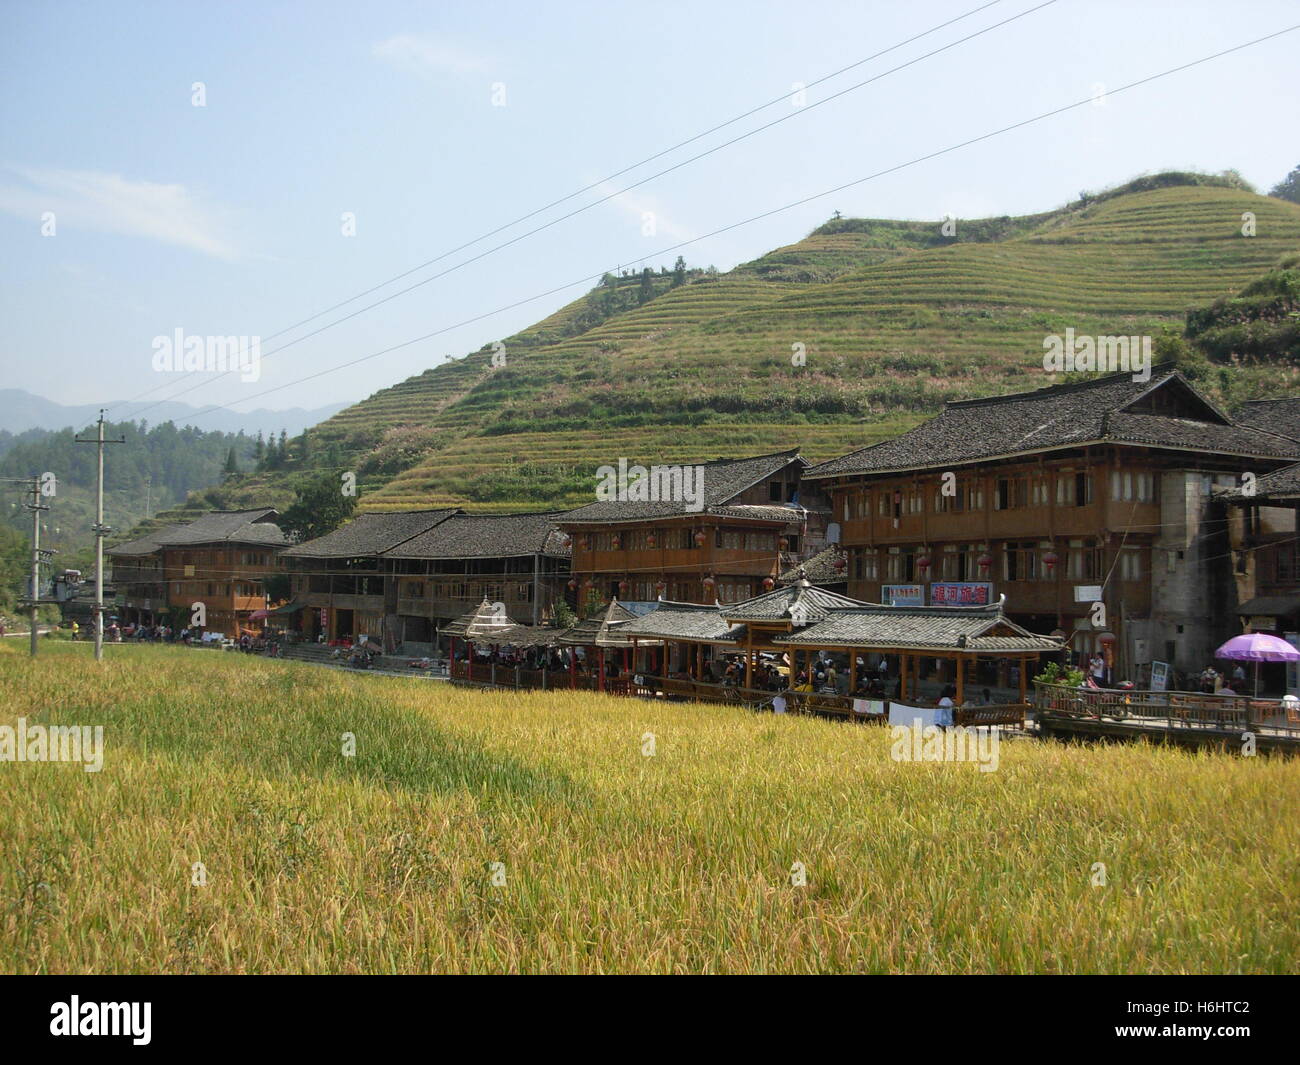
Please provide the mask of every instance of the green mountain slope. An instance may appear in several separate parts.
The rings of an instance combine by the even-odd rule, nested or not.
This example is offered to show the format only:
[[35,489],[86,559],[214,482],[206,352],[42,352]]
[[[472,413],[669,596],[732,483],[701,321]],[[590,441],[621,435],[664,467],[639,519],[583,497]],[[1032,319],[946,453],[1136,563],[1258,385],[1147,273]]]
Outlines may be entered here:
[[[1182,334],[1188,309],[1233,296],[1300,249],[1300,206],[1192,175],[1160,175],[1038,216],[957,222],[955,235],[944,235],[938,222],[834,219],[806,238],[725,273],[692,271],[678,284],[670,273],[614,279],[505,342],[506,366],[492,367],[490,348],[441,365],[361,401],[311,430],[310,461],[223,485],[228,503],[284,502],[296,472],[315,464],[359,471],[363,510],[451,504],[501,510],[587,501],[594,467],[622,456],[651,463],[773,451],[798,445],[815,461],[895,435],[951,400],[1051,384],[1042,369],[1043,337],[1072,327],[1078,334]],[[1277,394],[1295,383],[1265,363],[1233,369],[1233,399]],[[1256,236],[1242,235],[1243,213],[1254,213]],[[806,365],[791,364],[796,351],[806,352]]]

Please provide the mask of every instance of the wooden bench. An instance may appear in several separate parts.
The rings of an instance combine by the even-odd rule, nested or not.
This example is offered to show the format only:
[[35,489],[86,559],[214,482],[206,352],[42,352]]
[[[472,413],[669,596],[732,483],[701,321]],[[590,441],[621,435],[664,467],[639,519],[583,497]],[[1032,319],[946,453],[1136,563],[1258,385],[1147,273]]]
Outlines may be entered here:
[[997,725],[1023,725],[1025,709],[1024,704],[1003,704],[987,706],[960,708],[954,709],[954,724],[971,727]]

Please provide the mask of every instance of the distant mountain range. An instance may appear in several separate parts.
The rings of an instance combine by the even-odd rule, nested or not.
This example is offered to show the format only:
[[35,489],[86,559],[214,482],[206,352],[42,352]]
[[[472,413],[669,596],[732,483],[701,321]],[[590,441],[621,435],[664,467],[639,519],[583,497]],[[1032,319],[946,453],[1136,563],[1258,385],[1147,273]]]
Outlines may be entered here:
[[196,415],[205,408],[178,402],[153,403],[148,400],[120,405],[116,403],[75,405],[63,405],[21,389],[0,389],[0,429],[16,434],[32,429],[56,430],[71,427],[79,429],[96,420],[101,406],[110,407],[108,417],[115,422],[144,419],[153,425],[172,420],[179,428],[191,423],[204,430],[236,433],[242,431],[254,437],[259,430],[269,437],[284,430],[291,436],[330,417],[349,405],[340,403],[314,409],[294,408],[283,410],[258,409],[250,412],[234,412],[222,409],[204,413],[202,419],[194,420]]

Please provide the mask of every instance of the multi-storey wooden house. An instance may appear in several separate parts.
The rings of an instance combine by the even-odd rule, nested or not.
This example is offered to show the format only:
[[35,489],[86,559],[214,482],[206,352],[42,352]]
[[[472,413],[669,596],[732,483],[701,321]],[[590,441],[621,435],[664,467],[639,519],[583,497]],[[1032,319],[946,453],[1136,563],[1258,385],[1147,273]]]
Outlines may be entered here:
[[610,601],[653,602],[661,598],[690,603],[739,602],[772,587],[777,576],[795,562],[825,548],[827,503],[814,486],[811,496],[801,478],[808,463],[793,450],[767,455],[699,464],[702,487],[695,499],[663,498],[651,502],[634,498],[600,500],[559,516],[558,523],[571,539],[572,555],[571,601],[582,610],[592,603]]
[[364,513],[336,531],[287,549],[281,558],[291,575],[292,603],[303,635],[313,640],[323,633],[329,641],[367,635],[390,649],[402,646],[409,654],[428,650],[436,643],[439,629],[485,600],[502,605],[507,616],[540,622],[549,618],[568,578],[568,548],[551,514],[475,515],[452,509],[409,512]]
[[276,523],[277,511],[269,507],[248,510],[206,513],[190,521],[168,525],[144,537],[107,549],[118,594],[117,609],[123,621],[149,624],[166,620],[177,629],[192,625],[231,636],[260,628],[249,616],[268,607],[264,579],[277,571],[275,554],[289,542]]
[[1217,606],[1228,584],[1224,530],[1206,519],[1213,485],[1237,486],[1245,473],[1264,474],[1300,457],[1300,443],[1239,423],[1217,408],[1177,372],[1160,367],[1145,384],[1123,374],[996,398],[948,403],[938,417],[895,439],[837,458],[805,471],[804,482],[826,487],[848,556],[848,594],[854,598],[903,605],[992,604],[1004,593],[1008,617],[1034,632],[1064,631],[1079,655],[1103,651],[1116,674],[1136,675],[1154,659],[1186,670],[1203,668],[1224,628]]

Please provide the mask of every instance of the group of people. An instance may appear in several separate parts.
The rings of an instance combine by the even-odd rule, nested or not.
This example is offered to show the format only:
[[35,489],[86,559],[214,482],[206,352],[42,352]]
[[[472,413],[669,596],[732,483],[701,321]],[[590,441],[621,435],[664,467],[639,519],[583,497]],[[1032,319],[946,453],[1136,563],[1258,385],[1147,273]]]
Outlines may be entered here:
[[1245,694],[1243,690],[1246,686],[1246,675],[1244,667],[1239,664],[1234,667],[1230,678],[1209,665],[1200,673],[1198,678],[1200,689],[1203,693],[1226,695]]

